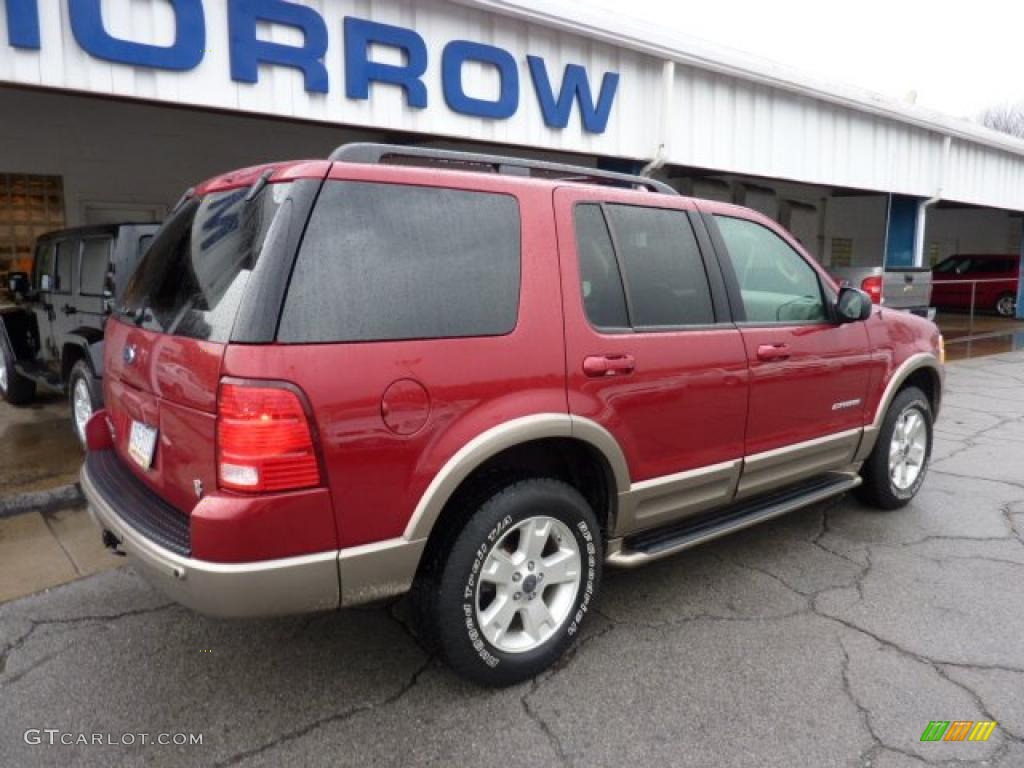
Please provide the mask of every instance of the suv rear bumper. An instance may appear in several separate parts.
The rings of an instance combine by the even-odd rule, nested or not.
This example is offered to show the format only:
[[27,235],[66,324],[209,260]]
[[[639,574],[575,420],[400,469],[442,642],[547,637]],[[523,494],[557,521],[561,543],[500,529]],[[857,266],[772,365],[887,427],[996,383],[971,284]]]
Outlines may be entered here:
[[124,551],[131,556],[147,580],[174,600],[200,613],[223,617],[249,617],[283,615],[337,609],[340,603],[339,552],[332,551],[274,560],[246,563],[215,563],[182,556],[153,541],[127,521],[128,515],[118,509],[119,499],[103,493],[87,462],[81,470],[81,486],[87,501],[90,514],[100,528],[113,534]]

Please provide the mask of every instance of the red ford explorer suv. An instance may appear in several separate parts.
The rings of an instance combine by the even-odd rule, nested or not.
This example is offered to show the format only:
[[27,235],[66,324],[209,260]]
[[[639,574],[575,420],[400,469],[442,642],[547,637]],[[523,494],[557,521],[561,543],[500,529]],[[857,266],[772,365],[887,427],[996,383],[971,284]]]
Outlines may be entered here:
[[682,197],[652,179],[517,159],[378,145],[348,145],[324,161],[281,163],[225,174],[189,192],[162,226],[106,332],[105,409],[90,419],[82,485],[107,545],[133,556],[141,571],[179,602],[208,614],[239,617],[337,609],[410,591],[422,636],[457,671],[483,684],[506,685],[533,676],[557,659],[572,642],[597,597],[603,566],[635,567],[851,489],[884,510],[913,499],[925,477],[943,382],[943,339],[932,322],[873,305],[860,289],[837,286],[783,229],[752,210]]

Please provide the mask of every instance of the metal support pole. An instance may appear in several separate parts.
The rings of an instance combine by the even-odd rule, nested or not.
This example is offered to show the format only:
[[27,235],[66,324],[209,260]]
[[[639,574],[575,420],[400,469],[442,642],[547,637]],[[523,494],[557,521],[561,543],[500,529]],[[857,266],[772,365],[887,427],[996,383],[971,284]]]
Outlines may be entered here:
[[969,336],[973,336],[974,332],[974,319],[975,311],[976,293],[977,281],[971,281],[971,297],[969,321]]
[[913,266],[919,268],[924,266],[925,237],[927,222],[927,210],[941,200],[946,172],[952,147],[952,140],[951,136],[944,136],[943,147],[938,170],[938,184],[934,195],[930,198],[919,203],[914,233],[913,250]]
[[[1022,231],[1022,236],[1019,245],[1019,251],[1021,255],[1019,270],[1017,299],[1016,300],[1016,318],[1019,320],[1024,320],[1024,231]],[[1024,222],[1021,227],[1024,228]]]

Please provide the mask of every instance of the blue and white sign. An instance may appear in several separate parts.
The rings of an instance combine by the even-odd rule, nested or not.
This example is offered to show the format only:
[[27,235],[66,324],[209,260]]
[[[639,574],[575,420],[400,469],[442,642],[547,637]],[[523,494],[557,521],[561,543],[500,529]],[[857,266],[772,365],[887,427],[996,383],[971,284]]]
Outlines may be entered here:
[[[581,134],[604,135],[613,116],[623,79],[616,66],[604,66],[592,49],[575,61],[555,46],[553,55],[532,49],[531,36],[521,23],[507,21],[508,35],[496,30],[495,19],[445,3],[372,2],[373,19],[351,12],[351,3],[327,1],[309,4],[282,0],[2,0],[4,29],[0,26],[0,51],[5,59],[36,56],[41,84],[52,74],[48,60],[87,60],[90,73],[85,89],[109,92],[148,99],[151,83],[158,92],[177,89],[179,97],[170,100],[222,104],[209,95],[234,91],[239,108],[248,109],[251,102],[273,102],[261,111],[277,112],[275,104],[287,100],[294,116],[366,124],[364,101],[373,115],[378,100],[412,115],[412,122],[440,124],[441,132],[449,132],[445,113],[478,121],[515,121],[524,111],[551,131],[575,130]],[[10,78],[0,58],[0,78],[22,82],[17,59]],[[61,86],[76,88],[74,73],[64,71]],[[186,95],[192,84],[209,86],[209,92]],[[181,81],[178,89],[165,87],[170,77]],[[416,112],[433,113],[429,120],[417,120]],[[394,23],[387,17],[413,19],[412,23]],[[541,36],[541,48],[552,51],[550,41]],[[430,36],[419,30],[418,20],[431,30]],[[490,30],[485,41],[478,30]]]

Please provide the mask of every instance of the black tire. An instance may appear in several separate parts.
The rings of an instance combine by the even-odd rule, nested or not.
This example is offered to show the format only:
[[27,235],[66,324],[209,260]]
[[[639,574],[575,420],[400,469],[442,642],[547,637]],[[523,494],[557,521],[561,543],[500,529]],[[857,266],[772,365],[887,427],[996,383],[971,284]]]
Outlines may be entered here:
[[85,360],[79,360],[72,367],[67,386],[69,408],[72,421],[72,428],[81,447],[85,450],[85,432],[80,430],[76,414],[76,390],[80,383],[88,394],[90,413],[94,413],[102,407],[102,394],[100,384],[94,375]]
[[[461,675],[481,685],[497,687],[511,685],[532,678],[558,660],[572,644],[599,589],[603,554],[600,530],[595,515],[584,498],[572,487],[558,480],[537,478],[513,483],[495,493],[473,513],[444,555],[439,554],[419,577],[412,593],[425,642],[437,649],[448,665]],[[489,582],[478,578],[486,559],[498,546],[517,539],[533,517],[552,518],[565,528],[552,525],[550,536],[571,534],[581,563],[573,594],[563,591],[558,612],[565,613],[555,628],[535,646],[509,652],[493,644],[478,625],[477,605]],[[523,587],[515,604],[508,604],[517,610],[505,636],[513,635],[512,627],[518,620],[525,635],[525,619],[530,607],[548,606],[547,599],[563,587],[550,583],[543,585],[543,562],[531,573],[524,561],[516,572]],[[530,597],[525,588],[529,585],[534,597]]]
[[0,384],[0,395],[9,404],[18,406],[30,404],[34,399],[36,392],[36,384],[34,380],[25,377],[15,371],[14,366],[14,357],[3,337],[0,335],[0,360],[5,368],[6,376],[0,376],[0,381],[6,378],[6,387]]
[[1000,317],[1011,318],[1015,316],[1016,312],[1016,295],[1010,292],[1006,292],[998,298],[994,308],[996,312]]
[[[915,387],[907,387],[898,393],[889,408],[882,423],[876,444],[861,470],[863,483],[855,493],[865,503],[883,510],[893,510],[904,506],[912,500],[919,490],[926,476],[933,442],[933,415],[929,400],[921,390]],[[926,440],[923,462],[915,480],[906,488],[897,487],[890,474],[890,450],[894,437],[895,427],[901,416],[910,411],[916,411],[923,417]]]

